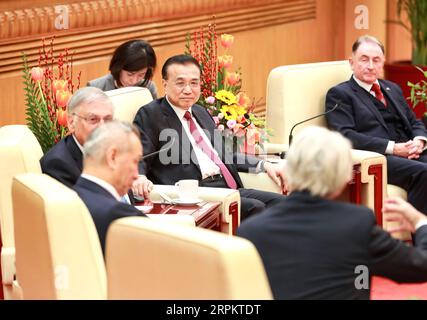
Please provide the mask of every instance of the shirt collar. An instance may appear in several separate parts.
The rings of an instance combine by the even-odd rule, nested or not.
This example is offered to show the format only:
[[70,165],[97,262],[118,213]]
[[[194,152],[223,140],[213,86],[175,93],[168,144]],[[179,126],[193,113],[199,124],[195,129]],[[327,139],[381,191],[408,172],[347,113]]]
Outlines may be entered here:
[[83,154],[83,147],[79,142],[73,133],[72,136],[78,147]]
[[[369,84],[362,81],[357,78],[353,75],[353,79],[355,80],[358,85],[367,91],[370,92],[372,88],[373,84]],[[374,82],[377,83],[380,87],[379,81],[377,80]]]
[[[165,96],[165,97],[167,101],[174,111],[175,112],[179,119],[183,119],[185,114],[187,110],[185,110],[176,106],[171,103],[167,96]],[[191,106],[188,110],[190,113],[191,115]]]
[[109,192],[116,200],[120,201],[121,197],[113,186],[104,180],[101,179],[92,175],[84,173],[82,173],[81,176],[82,177],[100,186]]

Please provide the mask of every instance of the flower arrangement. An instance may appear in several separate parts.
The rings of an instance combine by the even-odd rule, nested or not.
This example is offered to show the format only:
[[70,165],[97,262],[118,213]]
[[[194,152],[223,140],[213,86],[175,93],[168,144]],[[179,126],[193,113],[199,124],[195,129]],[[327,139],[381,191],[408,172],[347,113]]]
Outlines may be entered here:
[[55,57],[54,54],[53,37],[47,47],[43,38],[42,41],[42,46],[39,50],[38,66],[30,68],[26,54],[22,54],[23,66],[23,70],[24,88],[26,100],[26,121],[27,125],[34,134],[39,142],[44,153],[65,136],[69,133],[67,127],[66,108],[67,104],[75,89],[79,89],[81,73],[77,74],[77,85],[73,84],[73,70],[72,57],[66,49]]
[[242,75],[239,68],[237,71],[231,71],[233,60],[233,56],[229,54],[229,50],[232,46],[234,42],[234,36],[227,34],[222,34],[220,37],[221,46],[224,51],[222,55],[218,55],[218,40],[215,23],[212,23],[207,26],[207,31],[203,27],[198,31],[194,32],[192,36],[187,35],[185,54],[191,55],[199,62],[202,71],[201,80],[201,95],[198,103],[206,108],[213,117],[218,130],[222,131],[225,138],[233,138],[233,145],[239,148],[235,151],[250,153],[255,153],[255,146],[259,145],[268,140],[270,132],[265,126],[265,120],[256,116],[253,112],[256,103],[249,98],[246,93],[241,90],[242,84]]

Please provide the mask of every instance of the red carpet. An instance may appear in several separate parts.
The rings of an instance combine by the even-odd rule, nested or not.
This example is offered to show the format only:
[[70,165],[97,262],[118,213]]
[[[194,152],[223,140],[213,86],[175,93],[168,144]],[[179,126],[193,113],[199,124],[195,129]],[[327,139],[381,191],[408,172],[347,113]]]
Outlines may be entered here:
[[377,277],[372,277],[371,296],[371,300],[427,300],[427,283],[417,284],[398,284],[395,282],[388,279]]

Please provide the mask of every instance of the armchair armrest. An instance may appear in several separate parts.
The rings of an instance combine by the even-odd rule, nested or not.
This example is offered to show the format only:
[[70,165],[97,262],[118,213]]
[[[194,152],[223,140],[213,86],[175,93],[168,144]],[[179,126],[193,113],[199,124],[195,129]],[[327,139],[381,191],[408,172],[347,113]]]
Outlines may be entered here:
[[[222,203],[218,210],[221,212],[221,232],[229,234],[233,234],[240,223],[240,193],[236,190],[224,188],[217,188],[199,187],[198,194],[199,198],[206,201],[218,201]],[[159,193],[160,192],[165,194],[172,198],[177,198],[177,187],[170,185],[156,185],[155,184],[150,196],[152,200],[161,200]]]
[[15,248],[13,247],[2,247],[1,250],[1,265],[2,277],[2,281],[4,285],[12,285],[16,271],[15,266]]
[[281,190],[277,184],[269,177],[267,173],[261,172],[263,173],[253,173],[239,172],[239,175],[242,181],[245,188],[250,188],[265,191],[272,192],[281,193]]
[[360,174],[360,203],[372,209],[376,215],[378,224],[382,226],[382,206],[385,195],[386,186],[387,184],[386,159],[384,155],[375,152],[353,149],[352,152],[352,158],[355,165],[359,168]]

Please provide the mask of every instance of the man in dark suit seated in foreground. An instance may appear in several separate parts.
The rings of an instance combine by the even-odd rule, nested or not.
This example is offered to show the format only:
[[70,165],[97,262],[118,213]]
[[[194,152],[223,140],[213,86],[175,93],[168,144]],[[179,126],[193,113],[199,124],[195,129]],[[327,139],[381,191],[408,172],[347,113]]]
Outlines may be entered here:
[[248,189],[244,189],[237,170],[261,172],[265,170],[276,183],[284,187],[283,178],[283,172],[279,165],[266,162],[254,157],[244,157],[238,158],[230,152],[223,152],[224,144],[222,139],[215,128],[215,122],[207,110],[196,103],[201,95],[201,70],[197,60],[187,55],[177,55],[168,59],[163,66],[162,74],[165,96],[150,103],[140,108],[136,115],[134,123],[141,131],[141,137],[145,155],[164,149],[168,151],[148,157],[140,167],[140,173],[147,174],[147,178],[158,184],[172,185],[183,179],[198,179],[200,186],[238,189],[241,197],[241,217],[243,221],[247,216],[257,213],[279,201],[284,196],[274,193]]
[[352,177],[352,164],[349,141],[339,134],[320,127],[310,127],[299,133],[287,154],[286,174],[290,195],[279,204],[267,210],[263,214],[252,217],[243,222],[237,231],[237,235],[248,239],[254,243],[262,258],[272,291],[275,299],[370,299],[370,278],[374,275],[387,277],[398,282],[427,282],[427,218],[402,199],[396,198],[387,200],[384,207],[384,214],[390,220],[401,220],[403,229],[414,231],[416,247],[411,247],[400,241],[393,238],[376,224],[374,213],[366,207],[335,201]]
[[104,252],[105,247],[106,233],[111,222],[119,218],[130,216],[146,216],[130,204],[120,202],[120,198],[127,193],[132,184],[138,177],[138,164],[142,154],[142,148],[138,131],[129,124],[117,121],[111,121],[95,129],[90,135],[83,148],[84,159],[83,164],[83,171],[73,188],[79,195],[87,207],[91,214],[98,232],[101,244]]
[[[71,134],[65,137],[49,150],[40,160],[42,171],[69,187],[74,185],[82,172],[83,164],[83,146],[91,132],[104,123],[113,120],[113,106],[108,96],[101,89],[90,87],[85,87],[74,93],[67,106],[67,122],[68,128]],[[138,194],[148,198],[153,186],[152,183],[143,176],[139,176],[132,189]],[[134,198],[130,192],[128,200],[132,203]]]
[[351,79],[330,89],[326,97],[326,110],[330,110],[337,102],[342,102],[342,106],[327,115],[328,126],[332,129],[339,131],[352,142],[354,148],[376,152],[385,155],[387,162],[387,173],[388,183],[399,186],[408,192],[408,201],[422,212],[427,213],[427,156],[426,152],[427,132],[422,122],[416,119],[414,114],[408,105],[399,86],[392,82],[379,79],[381,75],[385,61],[384,54],[384,47],[376,38],[369,36],[362,36],[353,45],[350,63],[353,73]]

